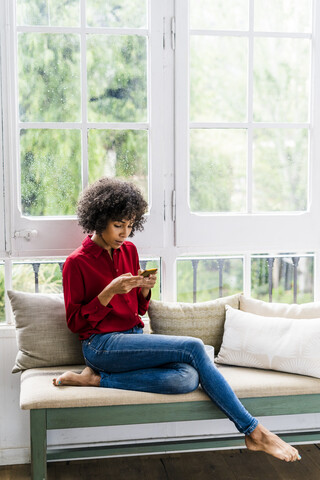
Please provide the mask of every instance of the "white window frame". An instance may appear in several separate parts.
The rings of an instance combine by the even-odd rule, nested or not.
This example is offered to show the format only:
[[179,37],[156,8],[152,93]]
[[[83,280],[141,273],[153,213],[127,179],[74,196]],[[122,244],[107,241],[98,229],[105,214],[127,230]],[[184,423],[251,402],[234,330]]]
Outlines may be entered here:
[[[307,211],[300,213],[231,214],[199,214],[191,213],[188,204],[188,187],[189,183],[188,168],[189,148],[188,133],[190,128],[203,128],[221,127],[248,128],[249,142],[252,135],[253,127],[258,125],[264,128],[274,126],[286,128],[306,127],[306,124],[254,124],[252,118],[247,122],[236,124],[189,124],[189,116],[188,105],[189,101],[188,58],[189,33],[188,28],[188,13],[185,0],[176,0],[176,88],[179,88],[179,94],[176,98],[176,163],[177,167],[176,180],[176,245],[180,247],[208,250],[221,254],[276,252],[319,252],[319,235],[320,193],[318,188],[320,177],[320,164],[317,160],[319,153],[319,139],[320,125],[319,121],[320,91],[314,87],[319,84],[320,70],[319,55],[315,55],[320,49],[319,37],[320,23],[318,2],[314,2],[315,16],[312,43],[314,47],[312,62],[312,91],[311,100],[312,104],[310,124],[310,186],[309,191],[311,200]],[[254,2],[250,0],[250,27],[248,32],[236,32],[236,35],[249,36],[252,42],[254,35],[252,24]],[[252,181],[252,154],[249,149],[248,182]],[[252,45],[249,51],[249,70],[253,66]],[[252,85],[249,81],[249,105],[252,97]],[[227,32],[206,32],[206,34],[235,34]],[[249,186],[247,195],[251,196]]]
[[[129,29],[61,27],[25,26],[15,27],[15,2],[5,0],[7,22],[11,27],[7,34],[9,39],[6,53],[7,61],[10,62],[8,74],[9,83],[15,86],[10,93],[8,111],[8,125],[7,138],[11,135],[9,158],[11,185],[12,206],[11,211],[10,250],[13,256],[59,256],[69,254],[80,244],[84,236],[74,217],[28,217],[22,215],[19,208],[20,186],[19,130],[25,128],[67,129],[71,128],[80,129],[82,134],[82,189],[88,184],[87,132],[88,128],[109,129],[146,129],[149,133],[149,196],[150,212],[143,235],[137,234],[138,244],[143,248],[152,244],[159,247],[163,247],[164,237],[162,225],[164,214],[164,189],[163,180],[164,176],[163,147],[163,122],[164,91],[162,62],[163,56],[163,4],[154,0],[148,0],[149,8],[148,29]],[[86,57],[85,48],[81,48],[82,119],[82,123],[36,122],[18,122],[18,100],[17,69],[17,37],[16,32],[61,33],[80,33],[81,45],[85,45],[87,33],[115,34],[119,35],[134,34],[145,36],[149,39],[148,54],[148,75],[149,83],[148,92],[149,122],[143,123],[95,123],[86,121],[87,106],[86,101]],[[80,0],[82,25],[85,25],[85,2]]]
[[[187,161],[188,157],[188,87],[185,73],[188,69],[188,53],[186,49],[188,42],[188,2],[184,0],[148,0],[152,6],[151,15],[152,30],[150,36],[151,49],[155,52],[151,57],[152,87],[155,94],[150,96],[150,146],[152,157],[150,184],[151,212],[143,233],[138,233],[133,240],[137,246],[141,257],[161,257],[162,298],[167,301],[176,301],[176,259],[182,256],[215,255],[236,255],[244,258],[243,284],[245,293],[250,294],[251,278],[251,254],[291,252],[297,255],[312,252],[315,256],[314,284],[317,285],[320,278],[320,192],[318,186],[320,182],[320,162],[315,161],[320,156],[319,137],[320,115],[320,91],[313,89],[312,110],[310,185],[311,201],[310,210],[304,214],[244,215],[191,215],[188,209],[187,187],[188,183]],[[17,208],[18,203],[17,172],[17,147],[14,140],[16,135],[15,118],[17,105],[16,86],[13,82],[12,61],[15,35],[13,25],[14,9],[12,0],[4,0],[0,5],[0,16],[3,20],[2,30],[7,38],[1,40],[2,58],[6,68],[3,72],[3,90],[6,94],[4,105],[4,134],[6,205],[6,244],[3,253],[6,265],[6,288],[10,288],[11,263],[17,258],[61,258],[66,256],[79,245],[84,236],[74,219],[41,219],[21,217]],[[314,67],[313,85],[320,84],[320,13],[320,8],[316,7],[313,63]],[[14,238],[14,232],[38,230],[39,234],[29,241],[24,238]],[[315,287],[314,298],[320,301],[320,292]],[[83,178],[85,183],[87,174],[84,170]]]

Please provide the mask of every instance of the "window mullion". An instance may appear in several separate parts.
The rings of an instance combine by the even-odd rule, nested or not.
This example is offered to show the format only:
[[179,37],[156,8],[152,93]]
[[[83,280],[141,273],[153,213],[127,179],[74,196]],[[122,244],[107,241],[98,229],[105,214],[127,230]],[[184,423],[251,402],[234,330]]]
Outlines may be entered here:
[[248,147],[247,168],[247,213],[252,213],[253,189],[253,66],[254,44],[254,1],[250,0],[249,5],[249,26],[248,49],[248,114],[248,120],[247,143]]
[[82,176],[82,188],[86,187],[88,183],[88,139],[87,116],[87,76],[86,69],[87,65],[86,54],[87,47],[86,46],[86,0],[81,0],[81,40],[80,44],[81,52],[81,62],[80,66],[81,70],[81,106],[82,124],[81,147],[81,160],[82,164],[81,168]]

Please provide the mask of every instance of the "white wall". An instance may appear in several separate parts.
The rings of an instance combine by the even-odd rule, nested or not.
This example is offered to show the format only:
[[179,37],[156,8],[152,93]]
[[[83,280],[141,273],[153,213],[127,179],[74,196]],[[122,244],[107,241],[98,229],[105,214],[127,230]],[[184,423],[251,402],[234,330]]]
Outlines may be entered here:
[[[0,326],[0,383],[1,387],[0,406],[0,465],[26,463],[30,462],[29,421],[29,412],[20,410],[19,405],[19,390],[20,374],[12,374],[11,371],[17,350],[14,327]],[[71,429],[60,431],[49,431],[48,436],[48,445],[86,444],[92,442],[100,442],[104,443],[114,441],[159,438],[194,435],[217,434],[226,433],[230,434],[238,432],[229,420],[216,420],[214,421],[201,421],[188,423],[184,422],[179,422],[171,424],[153,424],[141,426],[132,425],[127,427],[104,427],[88,429]],[[280,429],[284,430],[316,428],[320,429],[320,414],[312,414],[308,415],[302,415],[279,417],[264,417],[263,422],[267,427],[276,431]]]

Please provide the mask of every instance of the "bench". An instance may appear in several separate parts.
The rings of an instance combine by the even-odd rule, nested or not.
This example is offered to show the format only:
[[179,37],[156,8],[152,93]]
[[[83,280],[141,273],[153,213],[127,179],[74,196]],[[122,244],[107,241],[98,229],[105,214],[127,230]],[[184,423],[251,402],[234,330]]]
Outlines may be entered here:
[[[97,387],[74,387],[70,386],[56,387],[52,386],[52,379],[70,367],[38,368],[25,370],[21,377],[21,409],[30,409],[32,480],[46,479],[47,461],[91,458],[101,456],[160,453],[233,447],[245,447],[244,436],[240,434],[227,436],[207,435],[200,438],[180,438],[114,445],[47,449],[47,430],[58,429],[138,424],[220,419],[226,417],[209,399],[200,387],[195,391],[184,395],[166,395],[110,389],[101,389]],[[219,365],[218,367],[248,410],[255,416],[293,415],[320,412],[320,379],[304,376],[250,368]],[[288,442],[320,442],[320,430],[278,434]],[[84,366],[71,366],[72,371],[80,372]]]
[[[22,371],[21,380],[20,405],[22,409],[30,411],[32,480],[46,479],[47,461],[76,459],[136,454],[166,453],[236,447],[245,447],[244,436],[240,434],[218,434],[214,432],[200,436],[189,436],[139,440],[132,442],[110,442],[110,438],[105,439],[106,446],[99,443],[73,447],[47,448],[47,431],[58,429],[138,425],[168,422],[189,422],[201,420],[224,419],[225,415],[212,403],[200,386],[196,391],[182,395],[167,395],[94,387],[53,386],[52,379],[67,370],[79,372],[84,368],[79,340],[66,327],[63,299],[62,295],[50,295],[8,291],[15,318],[19,350],[13,372]],[[270,416],[320,413],[320,378],[305,375],[237,366],[217,364],[219,369],[242,402],[253,416]],[[223,332],[226,327],[226,305],[248,312],[259,307],[258,314],[300,318],[320,318],[320,303],[301,306],[266,304],[237,294],[223,299],[197,304],[175,304],[153,301],[149,309],[152,332],[187,335],[193,332],[207,344],[215,346],[216,352],[220,348]],[[320,442],[320,428],[302,430],[277,431],[280,437],[290,443]]]

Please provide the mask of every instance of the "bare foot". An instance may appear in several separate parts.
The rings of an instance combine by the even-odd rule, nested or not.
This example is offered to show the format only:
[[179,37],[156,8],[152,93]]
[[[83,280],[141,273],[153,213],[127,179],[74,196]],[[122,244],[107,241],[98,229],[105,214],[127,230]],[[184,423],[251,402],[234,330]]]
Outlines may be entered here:
[[58,377],[53,379],[53,385],[58,386],[66,385],[73,386],[100,386],[100,382],[101,378],[99,374],[95,373],[90,367],[86,367],[80,374],[71,371],[67,371]]
[[254,431],[249,435],[245,435],[245,441],[246,445],[249,450],[258,451],[262,451],[287,462],[292,462],[301,459],[298,450],[293,447],[271,432],[260,424],[258,424]]

